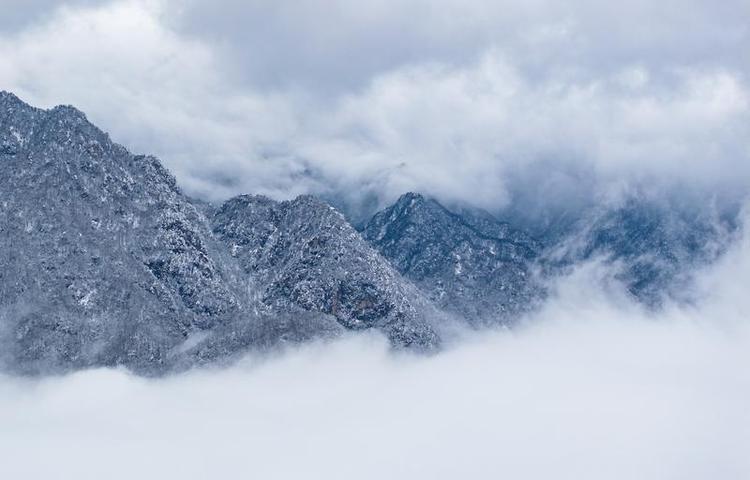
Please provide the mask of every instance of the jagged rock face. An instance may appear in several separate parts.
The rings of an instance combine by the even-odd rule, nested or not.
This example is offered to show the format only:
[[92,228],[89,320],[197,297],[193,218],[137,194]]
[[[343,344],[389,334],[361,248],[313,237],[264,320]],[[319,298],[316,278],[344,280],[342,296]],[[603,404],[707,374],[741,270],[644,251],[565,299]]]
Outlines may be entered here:
[[248,288],[256,293],[262,302],[284,311],[289,305],[312,312],[318,312],[334,316],[347,329],[379,328],[396,344],[431,350],[438,345],[439,338],[426,317],[433,310],[418,292],[400,277],[382,257],[367,244],[341,214],[328,205],[310,196],[302,196],[293,201],[277,202],[258,196],[240,196],[227,201],[217,212],[212,221],[213,231],[226,245],[231,255],[238,260],[247,277]]
[[410,193],[403,196],[392,206],[376,214],[363,230],[365,238],[387,258],[397,270],[412,281],[442,308],[455,313],[474,323],[486,323],[509,322],[521,312],[533,306],[543,293],[542,289],[532,278],[531,265],[539,253],[540,245],[535,240],[484,212],[466,210],[458,214],[449,211],[434,200],[427,199],[417,194]]
[[0,312],[5,360],[28,370],[123,364],[139,370],[159,369],[170,363],[170,353],[194,331],[212,328],[240,315],[241,303],[213,256],[218,250],[203,217],[179,191],[172,176],[152,157],[132,155],[87,121],[84,115],[71,107],[57,107],[47,112],[30,107],[8,93],[0,98],[0,214]]

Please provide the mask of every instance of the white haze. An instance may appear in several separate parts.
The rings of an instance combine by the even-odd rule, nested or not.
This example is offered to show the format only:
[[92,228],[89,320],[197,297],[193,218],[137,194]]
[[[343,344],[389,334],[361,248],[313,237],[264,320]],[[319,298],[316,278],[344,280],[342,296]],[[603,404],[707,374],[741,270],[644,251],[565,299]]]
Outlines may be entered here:
[[750,300],[746,292],[750,269],[750,236],[744,235],[718,264],[701,273],[695,288],[699,302],[691,306],[669,306],[659,314],[648,313],[629,301],[609,282],[607,269],[594,263],[583,266],[559,283],[547,306],[518,329],[473,335],[431,358],[392,353],[378,335],[358,335],[327,343],[312,344],[267,358],[250,357],[230,369],[198,371],[158,380],[140,378],[118,370],[96,370],[40,380],[0,378],[0,468],[3,478],[374,478],[652,479],[745,479],[750,477]]

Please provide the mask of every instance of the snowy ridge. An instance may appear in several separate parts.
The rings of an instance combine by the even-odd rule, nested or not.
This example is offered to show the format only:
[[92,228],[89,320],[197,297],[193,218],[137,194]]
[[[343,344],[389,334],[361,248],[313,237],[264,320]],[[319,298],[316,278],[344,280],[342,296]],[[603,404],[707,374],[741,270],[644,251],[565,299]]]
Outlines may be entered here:
[[244,194],[216,207],[188,198],[155,157],[131,154],[72,107],[37,110],[8,92],[0,92],[0,238],[0,359],[3,369],[31,374],[103,366],[122,366],[152,376],[210,362],[228,361],[250,350],[338,335],[347,330],[375,329],[384,333],[395,347],[431,352],[444,344],[447,323],[456,321],[470,326],[509,325],[545,300],[546,282],[577,263],[599,257],[622,267],[619,278],[636,298],[656,307],[660,296],[679,290],[690,270],[719,256],[732,232],[733,222],[633,201],[618,208],[581,212],[567,234],[538,239],[482,210],[466,209],[451,210],[417,193],[404,194],[395,204],[375,214],[360,234],[336,209],[310,195],[283,202]]

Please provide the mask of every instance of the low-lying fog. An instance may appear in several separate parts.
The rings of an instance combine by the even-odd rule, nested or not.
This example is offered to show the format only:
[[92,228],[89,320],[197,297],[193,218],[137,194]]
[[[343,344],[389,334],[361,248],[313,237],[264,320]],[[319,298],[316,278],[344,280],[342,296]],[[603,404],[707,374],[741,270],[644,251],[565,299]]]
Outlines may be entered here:
[[0,470],[3,478],[382,478],[731,479],[750,479],[750,300],[746,291],[750,274],[750,242],[746,237],[714,267],[700,274],[693,306],[669,306],[658,314],[643,312],[608,282],[602,265],[586,265],[561,282],[547,306],[519,329],[472,335],[440,354],[428,358],[390,352],[382,337],[361,334],[329,343],[313,344],[269,358],[249,358],[231,369],[193,372],[160,380],[141,379],[123,371],[97,370],[41,380],[0,377]]

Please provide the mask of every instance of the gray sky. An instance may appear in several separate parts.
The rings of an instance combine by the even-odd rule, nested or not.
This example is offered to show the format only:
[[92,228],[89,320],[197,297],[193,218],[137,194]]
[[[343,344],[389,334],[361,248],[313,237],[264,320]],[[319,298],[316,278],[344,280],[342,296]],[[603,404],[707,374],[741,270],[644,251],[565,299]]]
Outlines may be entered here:
[[554,192],[621,192],[641,184],[676,183],[709,187],[750,184],[750,3],[745,0],[682,0],[613,2],[530,0],[295,1],[97,0],[2,0],[4,13],[0,22],[0,86],[41,107],[70,102],[85,111],[91,120],[134,151],[157,154],[190,193],[217,200],[248,191],[284,198],[301,193],[339,194],[355,202],[367,195],[385,203],[406,190],[418,190],[448,201],[462,201],[496,210],[512,199],[515,190],[528,185]]

